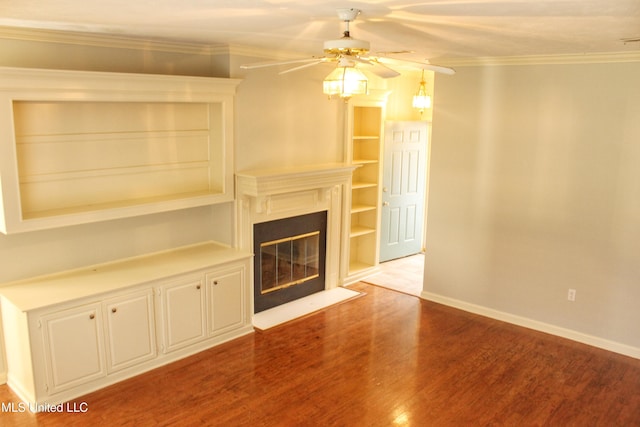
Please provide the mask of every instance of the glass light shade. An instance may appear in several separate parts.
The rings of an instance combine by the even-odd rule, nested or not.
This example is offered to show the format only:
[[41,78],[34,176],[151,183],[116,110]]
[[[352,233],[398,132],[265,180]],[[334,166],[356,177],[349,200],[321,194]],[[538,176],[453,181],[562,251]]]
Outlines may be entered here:
[[431,97],[427,93],[426,86],[426,82],[424,78],[424,70],[422,70],[422,75],[417,94],[413,98],[412,106],[420,111],[421,115],[425,109],[431,108]]
[[323,83],[323,93],[329,96],[339,95],[341,97],[346,98],[360,94],[366,94],[368,81],[366,76],[361,71],[349,66],[339,66],[334,69],[325,79]]
[[422,111],[431,107],[431,98],[429,95],[423,94],[418,94],[413,97],[413,101],[412,105],[413,107]]

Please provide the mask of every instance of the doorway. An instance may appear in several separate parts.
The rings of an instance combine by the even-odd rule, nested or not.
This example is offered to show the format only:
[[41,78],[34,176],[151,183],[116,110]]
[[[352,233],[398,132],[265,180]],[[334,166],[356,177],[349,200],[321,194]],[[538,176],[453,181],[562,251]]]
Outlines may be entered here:
[[383,179],[381,221],[380,250],[379,262],[384,262],[417,254],[422,252],[425,217],[425,205],[428,123],[423,121],[387,121],[385,127],[383,162]]

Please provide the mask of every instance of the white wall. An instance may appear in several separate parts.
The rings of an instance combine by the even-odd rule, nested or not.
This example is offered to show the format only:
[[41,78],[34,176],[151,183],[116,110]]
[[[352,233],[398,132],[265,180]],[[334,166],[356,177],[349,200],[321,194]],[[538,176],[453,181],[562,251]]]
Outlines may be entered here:
[[[640,357],[640,309],[640,127],[640,63],[461,67],[454,78],[437,78],[431,154],[430,189],[424,293],[428,298],[524,318],[563,329],[579,337]],[[577,290],[576,302],[566,301],[569,287]]]

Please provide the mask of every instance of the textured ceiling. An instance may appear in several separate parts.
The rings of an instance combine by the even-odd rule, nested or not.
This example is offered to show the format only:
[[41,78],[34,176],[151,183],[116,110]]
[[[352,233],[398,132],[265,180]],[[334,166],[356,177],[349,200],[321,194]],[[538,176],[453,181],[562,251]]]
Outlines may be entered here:
[[215,45],[223,44],[254,47],[266,50],[288,51],[308,55],[322,54],[323,40],[340,38],[343,27],[336,14],[337,8],[357,8],[363,11],[350,28],[353,37],[371,42],[372,53],[406,50],[415,52],[407,56],[417,59],[497,57],[506,56],[571,54],[640,51],[640,42],[623,42],[622,39],[640,39],[640,0],[430,0],[423,1],[375,0],[355,1],[315,0],[298,1],[276,0],[46,0],[0,0],[0,26],[86,32],[159,40]]

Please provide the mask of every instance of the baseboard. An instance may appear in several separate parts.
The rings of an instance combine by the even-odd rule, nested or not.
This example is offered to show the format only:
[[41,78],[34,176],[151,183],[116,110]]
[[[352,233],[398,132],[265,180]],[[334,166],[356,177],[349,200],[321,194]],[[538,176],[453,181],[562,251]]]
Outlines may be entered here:
[[640,348],[608,340],[569,329],[500,311],[433,293],[424,291],[419,295],[424,299],[497,320],[557,336],[627,356],[638,359],[640,359]]

